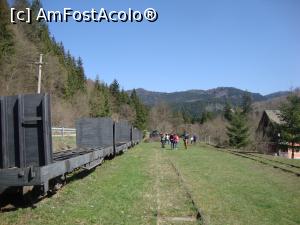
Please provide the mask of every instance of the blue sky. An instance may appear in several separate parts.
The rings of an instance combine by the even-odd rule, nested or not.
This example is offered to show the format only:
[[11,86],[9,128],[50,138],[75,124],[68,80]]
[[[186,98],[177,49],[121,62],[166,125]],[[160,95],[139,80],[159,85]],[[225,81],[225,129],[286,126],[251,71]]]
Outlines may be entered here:
[[49,23],[50,30],[57,40],[63,42],[65,47],[70,50],[72,54],[83,58],[86,73],[89,78],[94,78],[98,74],[101,80],[110,83],[115,77],[125,89],[144,88],[149,90],[170,92],[191,89],[208,89],[220,86],[232,86],[243,89],[264,94],[300,86],[300,0],[175,0],[171,1],[155,0],[80,0],[68,0],[50,1],[42,0],[43,7],[48,10],[61,10],[65,7],[82,10],[99,9],[103,7],[109,10],[126,10],[130,8],[138,10],[143,10],[149,7],[155,8],[159,14],[159,20],[154,23],[77,23],[73,22],[65,23]]

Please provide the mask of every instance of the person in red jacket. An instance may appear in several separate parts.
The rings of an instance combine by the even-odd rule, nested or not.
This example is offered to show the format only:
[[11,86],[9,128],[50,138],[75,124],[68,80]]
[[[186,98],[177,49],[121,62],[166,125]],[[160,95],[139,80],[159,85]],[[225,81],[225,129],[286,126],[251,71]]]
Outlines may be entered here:
[[177,149],[177,146],[179,142],[179,137],[176,133],[174,136],[174,148]]

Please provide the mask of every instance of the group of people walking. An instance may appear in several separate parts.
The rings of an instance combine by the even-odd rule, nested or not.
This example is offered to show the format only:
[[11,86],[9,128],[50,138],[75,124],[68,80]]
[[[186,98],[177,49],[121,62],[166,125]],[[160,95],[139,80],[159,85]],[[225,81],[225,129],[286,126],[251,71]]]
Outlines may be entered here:
[[[161,133],[160,138],[161,136],[161,144],[162,148],[165,148],[165,145],[171,145],[171,148],[172,150],[177,149],[180,139],[179,135],[175,133],[171,134],[165,133]],[[191,144],[196,144],[197,140],[197,139],[196,135],[194,135],[190,138],[189,134],[186,132],[184,132],[184,134],[182,136],[184,144],[185,149],[187,150],[189,142]]]
[[179,141],[179,136],[177,134],[173,134],[163,133],[164,134],[160,134],[161,140],[162,149],[163,148],[165,148],[166,143],[167,145],[171,145],[171,149],[176,149],[177,147],[177,145]]

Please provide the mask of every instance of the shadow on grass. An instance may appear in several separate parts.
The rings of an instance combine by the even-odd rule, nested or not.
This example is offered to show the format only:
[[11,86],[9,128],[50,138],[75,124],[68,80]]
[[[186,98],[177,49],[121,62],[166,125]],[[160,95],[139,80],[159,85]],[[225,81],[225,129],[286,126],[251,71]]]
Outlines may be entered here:
[[[41,189],[38,185],[37,187],[33,187],[32,190],[28,190],[25,194],[22,187],[21,188],[13,187],[7,188],[0,193],[0,213],[2,213],[16,211],[19,209],[23,209],[28,208],[34,209],[37,208],[37,204],[42,200],[46,198],[50,198],[55,195],[58,191],[49,191],[46,195],[42,195],[42,193]],[[95,169],[96,168],[94,168],[90,170],[86,170],[82,169],[72,173],[72,174],[68,175],[66,179],[63,183],[66,184],[74,182],[83,179],[92,173]]]
[[[56,194],[58,190],[54,190],[54,186],[58,183],[60,186],[59,190],[66,184],[70,184],[74,182],[85,178],[95,171],[96,167],[89,170],[85,169],[81,169],[76,170],[68,175],[67,175],[65,180],[58,179],[54,179],[49,181],[50,191],[48,191],[46,195],[43,195],[41,186],[32,187],[25,191],[24,192],[23,187],[11,187],[7,188],[3,187],[0,187],[0,212],[8,212],[15,211],[22,208],[30,208],[34,209],[37,208],[37,203],[46,198],[50,198]],[[122,151],[115,155],[111,155],[105,158],[107,160],[112,160],[116,157],[123,155],[123,151]]]
[[83,179],[88,176],[93,172],[94,172],[96,168],[96,167],[89,170],[81,169],[78,171],[74,172],[71,174],[67,176],[66,181],[67,185],[69,183],[75,182],[75,181]]
[[23,194],[23,190],[21,188],[11,187],[3,191],[0,195],[0,199],[1,199],[0,203],[0,207],[1,211],[0,212],[8,212],[15,211],[21,208],[32,208],[32,209],[36,208],[36,203],[40,201],[42,197],[40,195],[35,188],[27,193]]

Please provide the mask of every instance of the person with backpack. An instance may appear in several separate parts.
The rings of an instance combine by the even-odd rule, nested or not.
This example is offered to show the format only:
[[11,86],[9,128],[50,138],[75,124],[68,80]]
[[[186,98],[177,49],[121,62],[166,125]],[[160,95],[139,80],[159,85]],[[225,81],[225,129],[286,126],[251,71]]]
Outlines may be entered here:
[[174,134],[170,134],[170,139],[169,137],[171,145],[171,150],[175,149],[174,148]]
[[189,139],[189,136],[187,132],[184,132],[183,138],[185,150],[186,149],[187,151]]
[[166,137],[166,144],[168,144],[169,146],[170,142],[170,136],[167,132]]
[[161,134],[161,147],[164,148],[165,148],[165,144],[166,140],[165,134]]
[[195,134],[193,137],[193,144],[195,145],[197,142],[197,136]]

